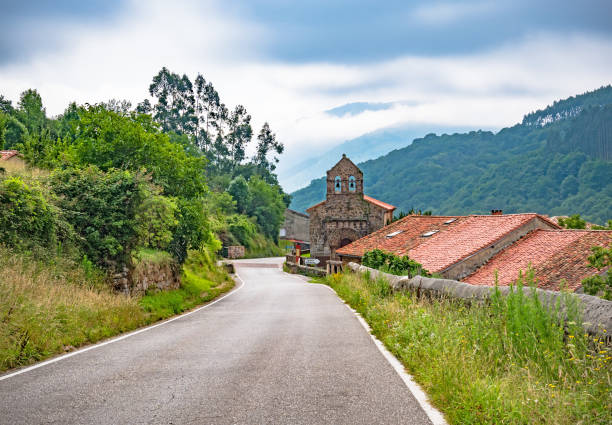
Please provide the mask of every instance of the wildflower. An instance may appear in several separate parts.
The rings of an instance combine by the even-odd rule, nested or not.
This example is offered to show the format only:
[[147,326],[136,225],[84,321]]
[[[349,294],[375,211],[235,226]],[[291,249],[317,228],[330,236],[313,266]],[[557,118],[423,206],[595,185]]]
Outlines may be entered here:
[[572,339],[574,338],[574,335],[569,335],[569,338]]

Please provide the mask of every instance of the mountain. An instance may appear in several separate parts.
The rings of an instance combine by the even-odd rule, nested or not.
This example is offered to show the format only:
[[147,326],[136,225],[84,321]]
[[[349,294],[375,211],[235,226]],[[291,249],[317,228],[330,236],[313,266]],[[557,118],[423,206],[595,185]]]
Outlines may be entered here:
[[[565,215],[579,213],[589,221],[601,223],[612,217],[612,85],[556,102],[547,108],[527,114],[521,123],[495,133],[488,131],[475,131],[459,134],[428,135],[415,140],[409,146],[395,150],[384,156],[358,164],[364,173],[365,190],[367,194],[398,207],[398,211],[411,209],[432,210],[434,214],[455,214],[486,213],[493,209],[503,209],[506,213],[533,211],[553,215]],[[291,208],[300,211],[324,199],[326,181],[322,178],[311,181],[310,185],[293,193]]]
[[380,129],[349,140],[337,146],[314,157],[306,159],[286,170],[279,170],[279,178],[282,182],[285,189],[290,190],[301,186],[304,182],[309,181],[315,177],[323,174],[336,163],[343,153],[350,157],[355,162],[360,162],[379,157],[395,149],[408,146],[414,138],[432,132],[445,132],[466,131],[467,127],[447,127],[439,125],[418,125],[404,124]]

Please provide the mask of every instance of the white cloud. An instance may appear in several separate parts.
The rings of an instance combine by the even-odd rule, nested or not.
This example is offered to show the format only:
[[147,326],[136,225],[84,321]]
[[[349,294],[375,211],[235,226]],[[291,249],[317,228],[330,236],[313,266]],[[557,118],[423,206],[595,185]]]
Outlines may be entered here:
[[479,2],[457,3],[445,2],[431,3],[418,6],[412,13],[412,17],[421,23],[436,25],[446,24],[470,17],[479,16],[492,12],[500,7],[500,3],[486,2],[481,1]]
[[[522,115],[557,99],[599,87],[612,81],[612,43],[610,39],[579,35],[539,34],[489,51],[470,55],[430,57],[408,56],[382,62],[365,64],[317,63],[293,64],[272,61],[261,56],[259,49],[269,35],[265,29],[230,14],[216,3],[198,3],[133,2],[114,20],[103,25],[85,28],[73,24],[60,26],[64,43],[61,49],[37,55],[27,62],[0,67],[0,91],[15,101],[23,90],[33,87],[40,91],[49,113],[60,114],[70,101],[91,103],[116,98],[125,98],[135,103],[146,97],[151,77],[164,65],[175,72],[186,73],[193,79],[198,71],[212,81],[227,105],[243,104],[253,116],[255,131],[267,120],[287,148],[280,171],[290,173],[291,164],[328,149],[341,142],[389,125],[410,123],[497,128],[519,122]],[[337,117],[323,113],[328,109],[355,101],[381,102],[412,101],[397,104],[390,109]]]

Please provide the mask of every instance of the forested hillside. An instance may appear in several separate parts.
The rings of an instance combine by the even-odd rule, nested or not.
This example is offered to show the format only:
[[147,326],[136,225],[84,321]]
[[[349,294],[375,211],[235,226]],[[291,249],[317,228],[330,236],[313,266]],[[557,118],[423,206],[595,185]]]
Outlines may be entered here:
[[[498,132],[476,131],[464,134],[440,135],[431,134],[416,140],[409,146],[394,151],[385,156],[359,164],[364,174],[365,190],[368,195],[392,204],[405,211],[415,208],[432,211],[436,214],[453,214],[486,213],[493,209],[502,209],[507,213],[531,211],[553,215],[564,215],[579,213],[589,221],[602,223],[612,217],[612,86],[606,87],[558,102],[545,109],[526,115],[522,123]],[[316,179],[309,186],[293,193],[291,208],[302,211],[325,198],[325,179]]]

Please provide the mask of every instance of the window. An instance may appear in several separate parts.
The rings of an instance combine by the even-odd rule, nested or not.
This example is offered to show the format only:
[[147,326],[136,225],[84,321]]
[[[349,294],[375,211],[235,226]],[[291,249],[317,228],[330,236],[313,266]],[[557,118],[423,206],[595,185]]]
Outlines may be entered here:
[[450,219],[444,222],[445,225],[448,225],[452,223],[457,220],[457,218],[454,218]]
[[434,230],[427,232],[421,235],[423,237],[429,237],[437,233],[439,231],[437,230]]
[[335,183],[334,188],[335,192],[341,192],[341,178],[340,176],[336,176],[335,179]]
[[402,233],[404,231],[402,230],[398,231],[396,231],[386,235],[386,237],[387,239],[392,238]]
[[356,180],[354,176],[350,176],[349,179],[349,191],[354,192],[356,191]]

